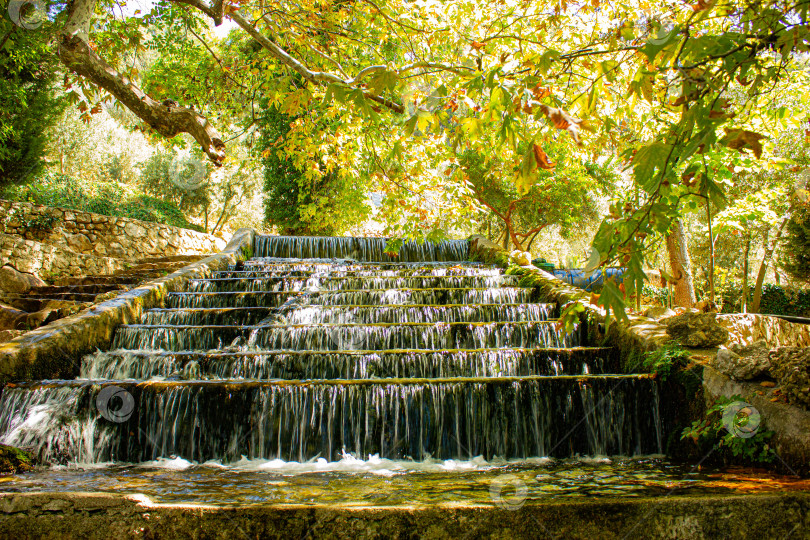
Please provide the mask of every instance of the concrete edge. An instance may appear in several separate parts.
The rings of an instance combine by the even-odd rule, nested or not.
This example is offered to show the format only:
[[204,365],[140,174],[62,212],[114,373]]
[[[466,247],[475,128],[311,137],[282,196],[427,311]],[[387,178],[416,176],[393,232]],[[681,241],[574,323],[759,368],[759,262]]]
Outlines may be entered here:
[[87,538],[134,537],[159,538],[231,538],[252,537],[382,538],[421,536],[433,538],[473,537],[514,538],[556,537],[565,538],[710,538],[729,537],[746,538],[807,537],[810,518],[810,492],[795,492],[628,498],[568,499],[528,503],[516,508],[459,504],[451,505],[388,507],[321,505],[261,505],[211,506],[156,504],[139,495],[124,496],[110,493],[54,493],[0,494],[0,528],[7,537],[32,538],[82,537]]
[[[606,311],[590,302],[591,294],[573,286],[532,265],[521,265],[507,252],[501,247],[482,236],[470,237],[470,259],[497,264],[505,268],[512,264],[519,265],[530,278],[532,284],[542,290],[545,295],[562,307],[574,301],[583,306],[585,319],[598,324],[604,324],[606,319]],[[607,340],[625,353],[654,351],[670,340],[666,332],[666,327],[655,320],[645,317],[628,314],[629,322],[619,322],[612,318]]]
[[116,326],[139,321],[142,311],[159,305],[168,293],[180,290],[190,279],[204,277],[211,272],[243,259],[248,252],[252,252],[256,232],[251,229],[238,229],[222,251],[180,269],[171,274],[125,292],[110,300],[97,304],[82,312],[53,322],[0,345],[0,384],[18,380],[31,380],[75,377],[78,373],[82,356],[95,350],[109,348]]

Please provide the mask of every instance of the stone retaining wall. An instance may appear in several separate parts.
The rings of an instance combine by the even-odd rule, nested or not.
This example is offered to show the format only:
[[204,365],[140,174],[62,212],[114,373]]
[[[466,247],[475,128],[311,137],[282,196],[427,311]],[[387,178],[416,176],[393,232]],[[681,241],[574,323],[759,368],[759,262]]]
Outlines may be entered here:
[[215,252],[224,248],[226,242],[221,238],[191,230],[161,224],[59,208],[0,200],[0,233],[18,236],[83,254],[129,260],[135,260],[147,257],[160,257],[181,254],[203,254]]
[[42,243],[32,240],[27,240],[19,236],[0,233],[0,259],[3,265],[8,264],[19,272],[35,275],[41,278],[49,278],[67,275],[90,275],[111,274],[126,267],[126,262],[120,259],[77,253],[63,247]]
[[738,343],[744,345],[750,345],[763,339],[770,348],[789,346],[810,347],[810,325],[793,323],[777,317],[754,314],[727,314],[717,316],[718,323],[729,331],[731,343]]
[[16,380],[69,379],[78,376],[82,356],[97,349],[105,350],[109,348],[115,330],[118,325],[138,322],[143,310],[161,305],[167,293],[181,290],[189,279],[208,277],[212,271],[223,269],[244,257],[245,252],[252,251],[255,231],[247,229],[239,229],[223,251],[185,267],[171,274],[120,294],[113,299],[94,305],[89,309],[46,325],[0,345],[0,384]]

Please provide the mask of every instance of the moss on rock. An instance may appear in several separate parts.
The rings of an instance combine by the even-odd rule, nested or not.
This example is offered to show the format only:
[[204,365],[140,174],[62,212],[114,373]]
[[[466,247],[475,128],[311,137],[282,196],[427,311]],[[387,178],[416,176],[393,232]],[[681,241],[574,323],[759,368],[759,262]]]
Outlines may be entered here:
[[35,463],[33,456],[29,453],[23,450],[10,446],[0,444],[0,473],[15,473],[28,471],[32,469]]

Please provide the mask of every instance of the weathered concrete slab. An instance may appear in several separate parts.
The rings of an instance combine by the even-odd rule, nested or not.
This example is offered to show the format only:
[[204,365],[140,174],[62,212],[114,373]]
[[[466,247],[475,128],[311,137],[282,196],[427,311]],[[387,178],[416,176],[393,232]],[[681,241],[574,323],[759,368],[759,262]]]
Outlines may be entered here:
[[789,493],[724,496],[641,498],[582,500],[527,504],[516,510],[491,506],[441,505],[430,507],[245,506],[237,507],[203,507],[153,504],[144,497],[124,497],[105,493],[0,494],[0,534],[7,538],[192,538],[196,539],[285,538],[554,538],[585,539],[638,538],[676,538],[682,540],[713,538],[810,538],[810,492]]
[[169,292],[181,290],[188,280],[208,276],[210,272],[224,268],[242,258],[244,250],[252,250],[255,231],[246,229],[239,229],[223,251],[187,266],[169,275],[125,292],[110,300],[96,305],[78,314],[64,318],[32,331],[0,345],[0,384],[11,381],[61,378],[66,379],[77,377],[82,356],[95,350],[109,348],[115,329],[118,325],[137,322],[145,309],[158,306]]

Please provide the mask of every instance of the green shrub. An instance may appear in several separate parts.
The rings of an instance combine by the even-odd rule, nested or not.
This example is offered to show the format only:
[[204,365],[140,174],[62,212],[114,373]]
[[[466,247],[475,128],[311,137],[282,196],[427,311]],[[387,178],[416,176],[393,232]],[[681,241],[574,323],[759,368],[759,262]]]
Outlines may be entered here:
[[657,374],[662,380],[666,380],[674,371],[678,371],[686,368],[689,362],[690,353],[676,342],[670,342],[652,352],[647,353],[642,357],[641,364],[644,370],[648,372]]
[[697,444],[702,452],[714,453],[712,461],[720,460],[727,463],[731,461],[741,461],[745,463],[770,463],[777,457],[769,443],[774,432],[761,429],[759,413],[754,409],[746,404],[740,394],[729,397],[719,397],[706,412],[706,416],[702,419],[694,422],[682,432],[681,439],[691,439]]
[[[785,287],[773,284],[764,284],[759,313],[777,315],[810,316],[810,290]],[[718,302],[721,306],[721,313],[735,313],[740,312],[742,303],[742,285],[740,281],[734,281],[728,283],[725,287],[717,291]],[[749,290],[748,306],[753,302],[754,287],[751,283]]]
[[112,181],[89,181],[54,173],[44,173],[28,184],[8,187],[0,195],[4,198],[10,200],[96,213],[104,215],[129,218],[158,223],[204,232],[202,228],[188,222],[184,214],[175,205],[157,198],[145,195],[127,185]]

